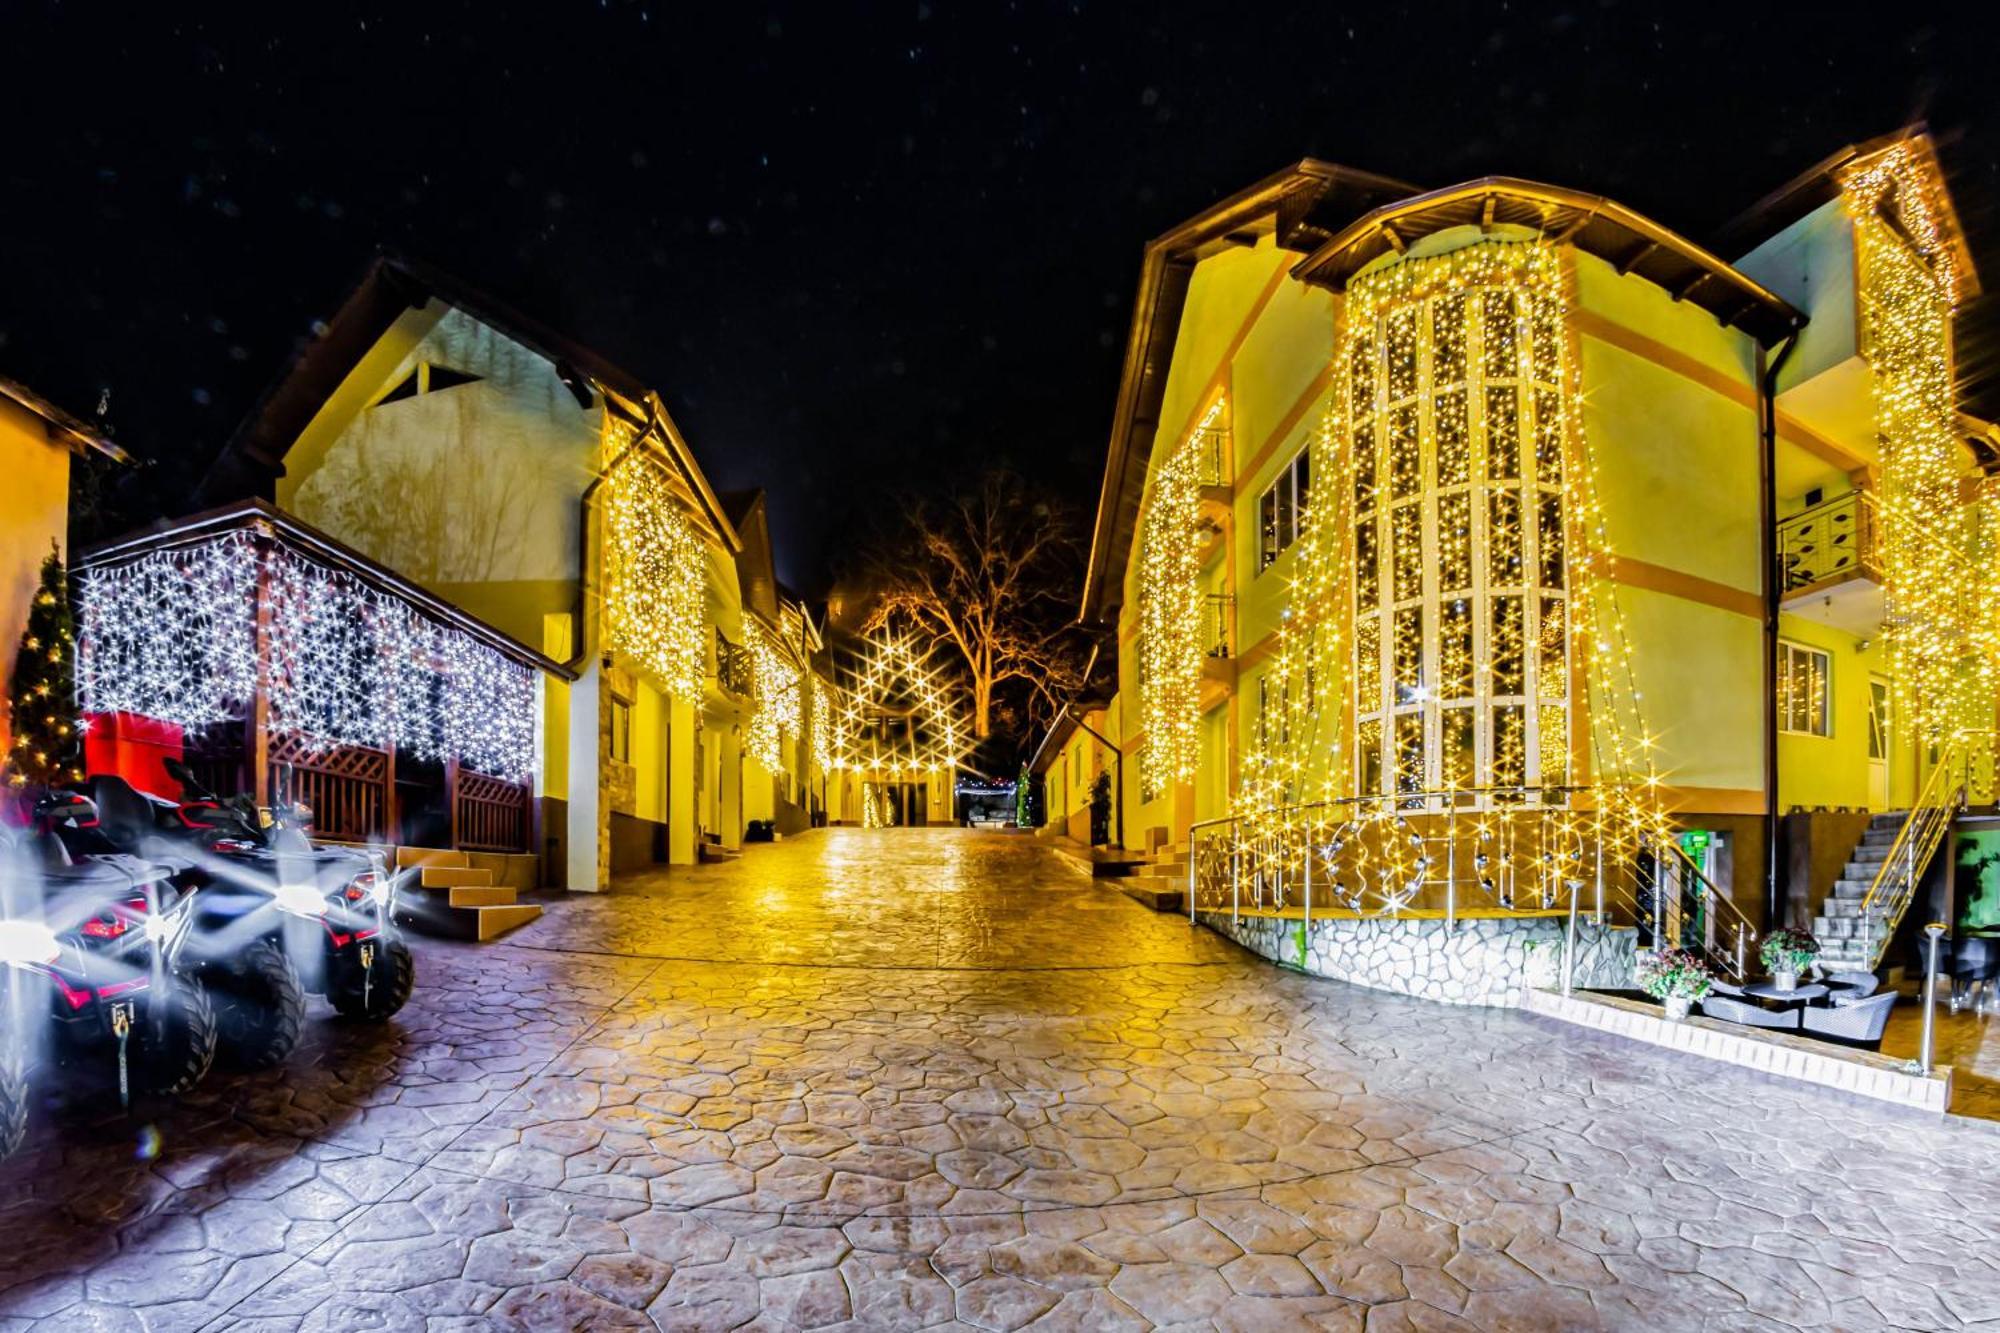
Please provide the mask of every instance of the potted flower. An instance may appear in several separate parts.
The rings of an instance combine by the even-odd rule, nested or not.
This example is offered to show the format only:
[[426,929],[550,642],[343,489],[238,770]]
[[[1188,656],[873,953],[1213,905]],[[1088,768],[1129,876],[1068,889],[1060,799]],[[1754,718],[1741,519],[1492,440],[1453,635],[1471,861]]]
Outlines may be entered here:
[[1694,952],[1680,949],[1671,949],[1641,955],[1637,969],[1637,980],[1647,994],[1662,1002],[1667,1020],[1678,1022],[1686,1018],[1694,1001],[1704,998],[1712,987],[1712,978],[1707,962]]
[[1766,937],[1760,947],[1760,959],[1772,977],[1774,987],[1781,992],[1790,992],[1796,988],[1799,974],[1813,963],[1821,950],[1817,939],[1807,931],[1782,927]]

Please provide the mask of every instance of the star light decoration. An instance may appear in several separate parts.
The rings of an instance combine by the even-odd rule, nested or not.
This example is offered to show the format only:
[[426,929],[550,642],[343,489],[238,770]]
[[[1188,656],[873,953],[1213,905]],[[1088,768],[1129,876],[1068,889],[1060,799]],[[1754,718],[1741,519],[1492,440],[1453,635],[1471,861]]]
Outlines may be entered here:
[[637,427],[607,411],[603,448],[606,461],[603,558],[605,639],[682,701],[699,701],[706,676],[709,635],[705,582],[707,554],[700,536],[677,498],[669,469],[643,442],[635,444]]
[[[196,731],[239,719],[262,684],[270,703],[269,735],[297,737],[313,753],[347,746],[388,747],[428,760],[455,757],[470,770],[518,781],[536,771],[534,673],[465,633],[426,618],[409,604],[281,544],[262,545],[247,531],[199,542],[150,552],[134,560],[83,570],[79,575],[78,697],[85,712],[133,712]],[[265,603],[264,658],[258,659],[260,579]]]
[[858,654],[846,664],[841,684],[829,700],[829,770],[890,774],[948,771],[967,753],[969,733],[961,693],[944,669],[905,635],[864,638]]
[[803,674],[774,639],[769,629],[755,624],[749,637],[755,705],[745,735],[745,747],[769,772],[778,773],[783,767],[782,745],[796,740],[801,730]]
[[[1539,241],[1487,241],[1432,257],[1403,260],[1357,277],[1346,292],[1335,363],[1336,400],[1313,447],[1313,475],[1330,478],[1306,511],[1301,547],[1263,696],[1269,709],[1246,748],[1234,836],[1222,852],[1258,891],[1298,885],[1307,859],[1324,891],[1360,911],[1400,912],[1453,866],[1506,910],[1532,889],[1532,906],[1579,887],[1585,861],[1622,865],[1672,832],[1634,672],[1634,654],[1612,586],[1615,564],[1597,491],[1595,457],[1580,422],[1569,322],[1571,279],[1562,251]],[[1589,775],[1571,772],[1572,666],[1579,664],[1592,702]],[[1448,698],[1485,738],[1459,750],[1445,744]],[[1484,603],[1472,593],[1472,569],[1483,569]]]
[[1165,458],[1153,476],[1140,538],[1138,660],[1141,725],[1147,742],[1140,753],[1142,781],[1148,790],[1163,792],[1193,778],[1197,762],[1203,651],[1201,565],[1207,535],[1200,513],[1202,447],[1224,420],[1226,401],[1218,397],[1189,435]]
[[1853,225],[1858,259],[1862,335],[1872,374],[1872,392],[1880,452],[1878,542],[1885,587],[1885,632],[1899,709],[1919,744],[1940,745],[1972,732],[1990,749],[1996,683],[2000,683],[2000,547],[1993,480],[1980,478],[1969,500],[1961,488],[1966,475],[1956,418],[1952,324],[1960,281],[1935,182],[1912,143],[1897,144],[1842,182],[1844,202]]

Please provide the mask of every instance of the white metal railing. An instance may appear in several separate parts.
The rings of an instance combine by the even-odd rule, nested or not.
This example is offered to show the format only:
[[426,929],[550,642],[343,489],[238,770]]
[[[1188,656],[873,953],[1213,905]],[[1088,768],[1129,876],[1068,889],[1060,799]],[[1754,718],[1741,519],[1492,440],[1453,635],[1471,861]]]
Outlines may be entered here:
[[1779,523],[1776,541],[1786,594],[1828,580],[1854,576],[1876,569],[1876,505],[1872,492],[1856,490],[1815,505]]
[[1674,841],[1613,803],[1599,804],[1597,788],[1508,787],[1344,798],[1198,822],[1190,828],[1187,897],[1189,916],[1228,911],[1233,928],[1245,914],[1299,919],[1309,934],[1315,912],[1353,917],[1442,918],[1450,930],[1469,909],[1517,914],[1586,916],[1598,924],[1619,920],[1636,926],[1658,947],[1684,947],[1703,954],[1720,975],[1743,981],[1757,930]]

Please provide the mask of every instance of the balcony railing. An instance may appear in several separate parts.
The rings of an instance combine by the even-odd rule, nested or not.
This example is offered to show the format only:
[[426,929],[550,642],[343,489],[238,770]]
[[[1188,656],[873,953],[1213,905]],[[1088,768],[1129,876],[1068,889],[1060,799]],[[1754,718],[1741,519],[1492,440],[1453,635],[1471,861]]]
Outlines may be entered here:
[[1225,486],[1229,483],[1224,470],[1225,448],[1228,432],[1225,425],[1213,424],[1197,430],[1188,444],[1194,453],[1197,484],[1203,487]]
[[[1308,929],[1315,916],[1442,919],[1451,930],[1462,915],[1583,915],[1595,922],[1635,926],[1641,948],[1686,948],[1702,955],[1716,975],[1735,982],[1746,980],[1758,933],[1724,891],[1708,879],[1673,839],[1611,788],[1510,788],[1347,798],[1200,822],[1191,828],[1187,902],[1191,921],[1204,912],[1297,919]],[[1486,808],[1459,809],[1467,797],[1482,800]]]
[[1813,506],[1779,524],[1777,543],[1785,593],[1789,594],[1814,585],[1863,577],[1877,577],[1875,500],[1871,492],[1856,490]]
[[718,628],[716,632],[717,684],[724,692],[744,699],[751,698],[754,689],[752,661],[747,647],[731,642]]
[[1211,594],[1204,596],[1200,631],[1203,654],[1209,658],[1226,660],[1233,656],[1235,597],[1229,594]]

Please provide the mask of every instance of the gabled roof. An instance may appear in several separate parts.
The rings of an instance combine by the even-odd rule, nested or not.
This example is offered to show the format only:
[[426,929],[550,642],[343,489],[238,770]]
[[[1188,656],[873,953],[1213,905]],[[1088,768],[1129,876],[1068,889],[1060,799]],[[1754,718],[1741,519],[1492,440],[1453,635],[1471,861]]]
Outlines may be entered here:
[[283,473],[283,455],[360,361],[402,315],[434,299],[461,310],[550,360],[583,406],[591,404],[591,381],[641,402],[648,390],[643,382],[586,347],[455,276],[407,257],[383,252],[370,262],[356,286],[322,332],[296,354],[279,378],[261,396],[222,451],[203,486],[204,499],[213,499],[247,492],[270,498],[275,479]]
[[723,543],[734,552],[739,538],[660,397],[640,379],[583,344],[454,275],[417,260],[384,251],[371,261],[358,284],[320,334],[296,354],[280,377],[261,396],[213,464],[199,491],[202,502],[215,504],[249,495],[271,501],[284,470],[283,456],[355,368],[404,313],[434,300],[459,310],[550,361],[581,409],[592,407],[602,395],[607,405],[643,429],[656,426],[665,446]]
[[1504,176],[1489,176],[1386,204],[1349,224],[1291,271],[1297,279],[1338,290],[1369,264],[1433,233],[1465,226],[1523,226],[1607,260],[1619,270],[1654,282],[1674,297],[1705,308],[1726,326],[1738,326],[1769,347],[1804,324],[1804,317],[1784,300],[1696,244],[1609,198]]
[[44,420],[50,440],[63,442],[74,451],[94,450],[120,462],[131,462],[130,455],[110,441],[102,432],[62,409],[25,385],[0,375],[0,396],[10,400]]
[[1280,247],[1304,253],[1323,243],[1344,220],[1383,201],[1408,195],[1416,188],[1399,181],[1307,158],[1212,206],[1147,244],[1116,405],[1105,476],[1096,515],[1082,601],[1081,619],[1099,621],[1119,596],[1177,332],[1194,266],[1211,254],[1272,235]]
[[1757,202],[1722,229],[1717,243],[1730,253],[1746,254],[1838,195],[1849,178],[1897,147],[1907,145],[1930,178],[1940,209],[1940,221],[1960,281],[1959,296],[1961,302],[1979,291],[1976,269],[1936,151],[1936,144],[1922,121],[1899,130],[1839,149]]

